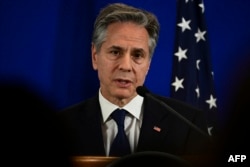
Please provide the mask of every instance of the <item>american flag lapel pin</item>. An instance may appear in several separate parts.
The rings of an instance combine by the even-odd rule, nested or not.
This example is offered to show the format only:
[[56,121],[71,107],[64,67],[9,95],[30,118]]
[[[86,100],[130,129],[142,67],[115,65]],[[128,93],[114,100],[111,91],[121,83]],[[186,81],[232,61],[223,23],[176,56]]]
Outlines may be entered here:
[[162,131],[161,130],[161,128],[157,126],[154,126],[153,129],[158,132]]

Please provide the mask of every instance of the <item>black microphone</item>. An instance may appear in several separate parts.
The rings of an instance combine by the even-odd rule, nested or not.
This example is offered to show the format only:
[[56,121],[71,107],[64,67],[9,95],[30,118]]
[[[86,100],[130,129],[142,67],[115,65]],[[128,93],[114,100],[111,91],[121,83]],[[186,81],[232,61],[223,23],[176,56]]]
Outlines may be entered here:
[[163,106],[164,107],[169,111],[180,119],[195,130],[201,134],[207,137],[209,137],[209,135],[202,130],[191,122],[176,111],[171,107],[164,102],[153,96],[146,87],[142,86],[138,86],[136,89],[137,93],[141,96],[144,97],[146,96],[152,99]]

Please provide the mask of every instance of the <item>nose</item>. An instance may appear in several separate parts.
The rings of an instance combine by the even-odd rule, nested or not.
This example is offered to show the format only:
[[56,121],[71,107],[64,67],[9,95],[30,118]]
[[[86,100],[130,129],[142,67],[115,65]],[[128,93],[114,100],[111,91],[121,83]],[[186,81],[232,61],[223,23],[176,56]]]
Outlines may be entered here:
[[132,71],[132,60],[130,54],[126,54],[122,56],[120,60],[119,66],[119,70],[125,71],[128,72]]

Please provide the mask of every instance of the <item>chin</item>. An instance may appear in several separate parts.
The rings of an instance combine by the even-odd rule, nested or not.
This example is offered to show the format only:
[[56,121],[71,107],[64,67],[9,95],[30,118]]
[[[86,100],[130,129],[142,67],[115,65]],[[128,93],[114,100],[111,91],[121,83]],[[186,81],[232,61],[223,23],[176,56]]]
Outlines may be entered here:
[[131,91],[127,90],[118,90],[117,92],[116,90],[115,96],[119,98],[120,99],[125,99],[130,98],[134,95],[133,94]]

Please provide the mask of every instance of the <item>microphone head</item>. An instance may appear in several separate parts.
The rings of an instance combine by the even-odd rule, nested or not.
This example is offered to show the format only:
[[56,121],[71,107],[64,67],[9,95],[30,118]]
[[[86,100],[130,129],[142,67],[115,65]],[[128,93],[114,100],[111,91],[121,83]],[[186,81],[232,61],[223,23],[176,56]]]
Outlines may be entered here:
[[149,94],[149,91],[146,87],[142,86],[138,86],[136,89],[137,94],[138,94],[143,97],[145,97],[148,92]]

